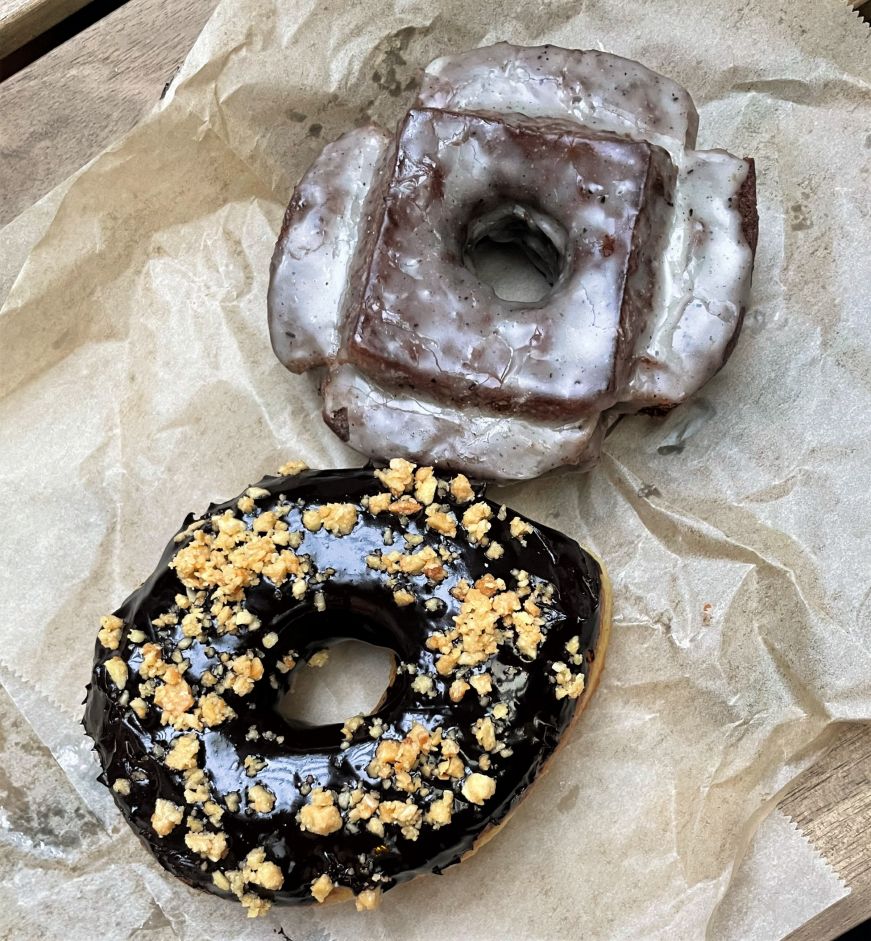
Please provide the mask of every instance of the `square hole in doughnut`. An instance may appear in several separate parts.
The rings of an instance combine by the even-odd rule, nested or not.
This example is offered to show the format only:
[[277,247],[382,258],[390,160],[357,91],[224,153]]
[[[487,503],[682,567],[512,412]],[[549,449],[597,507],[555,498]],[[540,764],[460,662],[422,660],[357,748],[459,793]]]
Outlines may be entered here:
[[[345,354],[370,375],[401,387],[417,388],[437,398],[547,418],[578,418],[613,393],[623,381],[634,339],[651,310],[668,232],[676,171],[667,152],[649,143],[587,132],[581,126],[555,120],[458,113],[425,108],[409,110],[400,128],[395,156],[377,199],[378,209],[361,241],[345,310],[348,326]],[[501,298],[487,280],[479,249],[488,242],[522,254],[546,282],[521,300]]]

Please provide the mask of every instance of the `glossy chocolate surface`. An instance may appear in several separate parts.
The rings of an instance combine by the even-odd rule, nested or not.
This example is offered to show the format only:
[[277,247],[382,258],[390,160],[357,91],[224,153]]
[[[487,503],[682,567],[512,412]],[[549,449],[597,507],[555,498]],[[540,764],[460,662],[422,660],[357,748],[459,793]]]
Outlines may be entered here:
[[[286,518],[291,530],[305,533],[296,555],[310,557],[314,570],[328,576],[298,601],[292,596],[289,582],[277,588],[265,577],[246,591],[245,606],[263,622],[258,630],[220,635],[209,628],[205,641],[194,640],[182,654],[191,663],[184,675],[197,696],[203,671],[218,664],[221,653],[253,652],[264,661],[265,674],[246,697],[224,692],[237,717],[200,732],[199,766],[206,769],[213,797],[222,807],[229,791],[243,795],[236,813],[225,808],[221,822],[229,852],[219,863],[202,859],[185,846],[183,824],[161,839],[152,829],[151,818],[158,796],[192,811],[200,805],[185,804],[181,774],[168,768],[161,758],[177,731],[161,722],[154,706],[143,721],[119,702],[119,691],[107,676],[106,661],[118,655],[129,665],[128,694],[134,695],[144,642],[160,643],[167,662],[183,637],[180,625],[154,627],[152,620],[173,608],[175,595],[185,591],[169,561],[192,537],[170,541],[155,571],[116,613],[125,623],[119,649],[111,652],[98,643],[84,726],[94,740],[108,786],[120,778],[130,781],[130,795],[113,794],[122,813],[162,866],[191,885],[216,892],[211,872],[239,867],[249,851],[260,846],[285,875],[276,901],[309,903],[311,882],[323,874],[358,893],[366,888],[387,888],[420,873],[436,872],[456,862],[488,827],[501,821],[522,795],[556,747],[576,711],[577,699],[555,697],[553,663],[567,660],[565,645],[574,635],[580,638],[577,672],[587,674],[599,636],[603,583],[599,564],[567,536],[534,523],[524,545],[509,533],[512,511],[498,519],[499,506],[492,503],[491,537],[504,546],[504,555],[494,562],[459,529],[455,539],[426,528],[421,510],[405,522],[366,511],[360,501],[385,489],[369,469],[314,472],[260,481],[255,510],[244,516],[246,525],[281,502],[293,504]],[[366,771],[379,743],[368,734],[373,719],[383,720],[384,738],[402,739],[414,723],[455,733],[466,775],[476,769],[483,753],[471,726],[497,703],[507,704],[508,717],[498,736],[506,751],[492,755],[489,774],[496,779],[496,793],[480,807],[463,798],[458,780],[429,780],[430,794],[415,799],[424,810],[448,787],[454,790],[453,818],[442,828],[422,827],[416,840],[409,840],[390,824],[381,838],[361,828],[322,835],[302,831],[295,817],[312,786],[340,791],[358,785],[381,792],[382,800],[404,800],[409,794],[384,786]],[[494,686],[484,698],[470,690],[458,704],[447,696],[452,677],[438,675],[426,639],[437,630],[450,628],[461,604],[450,592],[462,578],[472,582],[488,573],[513,583],[512,570],[526,570],[533,585],[549,581],[554,587],[552,603],[543,606],[544,636],[535,659],[523,658],[508,641],[471,673],[489,671]],[[313,653],[347,637],[392,649],[399,667],[379,708],[345,741],[340,724],[311,727],[286,723],[275,710],[291,676],[276,672],[276,663],[292,649],[299,670]],[[383,573],[366,566],[367,554],[442,546],[454,552],[445,580],[436,584],[420,576],[399,576],[415,597],[414,604],[398,608]],[[343,536],[304,530],[300,520],[303,510],[333,502],[355,504],[359,511],[353,531]],[[243,768],[247,755],[266,759],[256,778],[278,798],[271,813],[256,813],[246,805],[246,790],[255,782]],[[420,695],[411,684],[421,673],[432,677],[435,696]],[[242,518],[234,500],[210,508],[205,520],[229,509]],[[417,548],[405,549],[401,532],[424,537]],[[279,635],[276,645],[267,650],[261,641],[270,631]],[[147,640],[132,644],[129,631],[140,630]],[[325,610],[316,610],[316,592],[323,592]],[[384,545],[387,526],[393,528],[393,545]],[[451,505],[450,495],[435,498]],[[452,505],[459,518],[464,506]]]

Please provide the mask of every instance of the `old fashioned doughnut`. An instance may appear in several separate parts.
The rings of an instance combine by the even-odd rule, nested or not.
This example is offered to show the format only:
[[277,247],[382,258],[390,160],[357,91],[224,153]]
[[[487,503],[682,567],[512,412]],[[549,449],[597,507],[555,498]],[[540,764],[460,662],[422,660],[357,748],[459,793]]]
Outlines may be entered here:
[[[607,53],[499,44],[431,62],[424,74],[418,98],[392,135],[373,125],[355,130],[325,148],[293,193],[273,257],[268,302],[270,334],[277,357],[294,373],[326,366],[322,384],[325,420],[342,439],[372,457],[394,454],[495,479],[529,478],[566,463],[587,466],[596,460],[603,431],[619,412],[670,409],[690,396],[722,366],[736,342],[747,301],[757,234],[754,162],[720,151],[693,151],[698,117],[685,89],[636,63]],[[552,287],[535,301],[504,300],[476,274],[475,249],[485,241],[513,244],[524,252]]]
[[[189,517],[167,547],[156,570],[116,613],[102,618],[84,722],[104,769],[100,777],[133,829],[165,868],[194,887],[239,898],[253,916],[266,911],[272,901],[301,903],[355,896],[358,909],[375,907],[383,891],[421,873],[438,872],[462,859],[506,818],[544,766],[597,685],[610,627],[610,593],[600,564],[572,540],[484,498],[482,486],[395,458],[387,468],[313,472],[296,463],[198,518]],[[395,674],[377,710],[334,725],[311,726],[288,722],[275,709],[296,671],[347,637],[385,647],[395,655]]]

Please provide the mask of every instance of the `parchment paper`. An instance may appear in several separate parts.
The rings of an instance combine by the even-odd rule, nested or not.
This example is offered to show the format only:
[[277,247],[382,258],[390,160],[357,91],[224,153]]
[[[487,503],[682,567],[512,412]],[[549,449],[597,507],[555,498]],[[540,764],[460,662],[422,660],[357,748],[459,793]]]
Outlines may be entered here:
[[[0,559],[4,604],[0,632],[0,680],[96,821],[44,862],[21,861],[0,926],[14,933],[25,910],[34,936],[103,937],[273,938],[280,925],[294,939],[691,938],[728,935],[717,907],[758,824],[784,785],[813,758],[832,719],[871,719],[869,437],[871,374],[867,319],[871,103],[867,29],[839,3],[589,2],[518,4],[438,0],[368,3],[225,0],[207,26],[166,98],[146,121],[82,172],[51,205],[36,208],[2,233],[11,252],[33,246],[16,275],[0,312],[1,478],[7,507]],[[324,142],[365,118],[392,124],[409,104],[417,68],[439,54],[499,40],[607,49],[642,61],[687,86],[702,112],[699,144],[755,155],[759,177],[760,241],[751,309],[738,347],[726,369],[693,401],[661,422],[635,417],[618,424],[598,470],[501,489],[496,497],[578,539],[607,560],[614,583],[616,623],[602,686],[580,727],[501,835],[461,867],[390,892],[379,912],[364,917],[341,905],[316,911],[278,910],[260,922],[247,922],[240,907],[193,892],[164,874],[137,845],[101,785],[79,722],[99,614],[113,609],[150,572],[166,540],[187,511],[234,494],[293,455],[321,467],[362,463],[321,424],[313,381],[288,374],[271,355],[264,318],[268,262],[290,188]],[[361,691],[334,679],[329,694],[339,703]]]

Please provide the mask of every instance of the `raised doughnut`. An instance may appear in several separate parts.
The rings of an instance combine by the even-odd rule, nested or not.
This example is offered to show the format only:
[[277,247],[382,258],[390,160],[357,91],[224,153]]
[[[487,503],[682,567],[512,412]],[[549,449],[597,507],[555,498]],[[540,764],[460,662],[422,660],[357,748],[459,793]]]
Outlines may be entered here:
[[[197,518],[189,517],[164,552],[156,570],[116,613],[102,618],[84,719],[103,768],[100,778],[143,843],[166,869],[194,887],[240,899],[252,916],[266,911],[272,901],[301,903],[356,896],[357,908],[375,907],[383,891],[422,873],[442,871],[476,848],[516,806],[579,714],[598,683],[610,625],[610,594],[601,564],[569,538],[485,499],[482,486],[397,459],[386,468],[313,472],[294,466]],[[285,721],[275,708],[297,669],[347,637],[389,648],[396,659],[395,675],[374,713],[315,728]]]
[[[372,457],[393,453],[491,478],[522,479],[564,464],[595,463],[603,433],[618,412],[670,409],[690,396],[722,366],[736,342],[747,300],[757,233],[754,162],[719,151],[693,151],[698,117],[686,90],[640,65],[610,54],[501,44],[434,61],[426,68],[418,98],[392,137],[373,127],[363,128],[327,147],[303,178],[291,200],[273,257],[268,303],[272,347],[290,371],[328,367],[322,383],[325,420],[342,439]],[[476,275],[473,250],[484,239],[517,244],[553,286],[537,301],[506,301]]]

